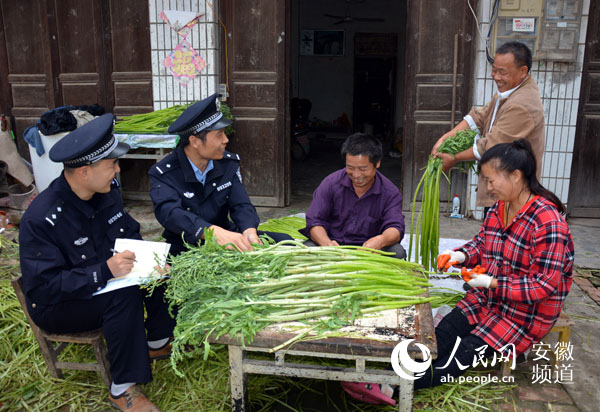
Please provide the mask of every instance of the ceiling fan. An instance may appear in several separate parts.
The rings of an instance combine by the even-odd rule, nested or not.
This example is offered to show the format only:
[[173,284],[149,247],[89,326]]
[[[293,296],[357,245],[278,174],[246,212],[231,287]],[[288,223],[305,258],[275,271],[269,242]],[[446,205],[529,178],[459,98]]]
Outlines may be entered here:
[[[381,22],[386,21],[382,18],[355,17],[352,16],[350,8],[352,1],[350,0],[346,0],[346,8],[344,16],[328,14],[324,14],[325,17],[335,18],[340,20],[332,24],[338,25],[337,24],[357,22]],[[362,2],[365,0],[361,1]]]

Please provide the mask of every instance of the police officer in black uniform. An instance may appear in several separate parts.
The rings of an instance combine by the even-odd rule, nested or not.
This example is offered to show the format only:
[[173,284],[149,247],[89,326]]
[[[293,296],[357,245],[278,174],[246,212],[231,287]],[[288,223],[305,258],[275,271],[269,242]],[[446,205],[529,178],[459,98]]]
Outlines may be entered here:
[[[116,238],[140,239],[140,225],[125,211],[114,178],[120,170],[117,158],[129,150],[129,146],[116,140],[113,134],[114,115],[104,114],[70,133],[53,146],[49,154],[52,161],[64,163],[64,172],[36,197],[26,211],[20,224],[20,261],[27,306],[32,319],[42,329],[51,333],[72,333],[102,328],[107,345],[112,383],[109,398],[112,404],[124,411],[140,410],[159,411],[141,392],[135,384],[148,382],[152,379],[150,364],[151,359],[167,357],[171,350],[169,340],[176,322],[169,315],[161,287],[149,298],[137,285],[95,295],[111,279],[125,275],[131,271],[135,257],[132,251],[111,252]],[[144,304],[149,315],[144,323]]]
[[[157,219],[165,229],[163,236],[172,245],[171,252],[175,256],[185,249],[183,239],[190,244],[197,244],[204,239],[204,229],[211,228],[218,243],[224,245],[231,243],[240,250],[252,250],[252,243],[260,243],[257,228],[259,220],[256,210],[251,203],[242,181],[239,164],[240,156],[225,150],[228,140],[224,129],[232,123],[229,119],[224,118],[220,110],[219,94],[215,94],[190,106],[181,115],[169,128],[169,133],[180,135],[180,143],[176,149],[149,170],[149,175],[151,184],[150,195],[154,203],[154,208]],[[277,242],[291,237],[285,234],[270,232],[264,232]]]

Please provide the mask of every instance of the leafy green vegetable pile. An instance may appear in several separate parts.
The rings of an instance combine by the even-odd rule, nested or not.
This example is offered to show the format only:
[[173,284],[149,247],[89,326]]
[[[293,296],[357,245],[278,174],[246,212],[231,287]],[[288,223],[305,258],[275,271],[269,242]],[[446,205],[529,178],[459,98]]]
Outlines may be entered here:
[[[114,133],[132,133],[155,134],[166,134],[170,125],[193,103],[177,105],[147,113],[142,113],[124,117],[115,123]],[[229,107],[225,103],[221,103],[220,109],[225,118],[233,120],[233,116]],[[232,125],[225,127],[225,133],[229,136],[236,132]]]
[[172,362],[174,367],[183,357],[192,356],[204,345],[204,357],[209,356],[209,340],[226,334],[239,339],[242,344],[252,342],[254,335],[269,325],[292,321],[306,322],[318,336],[352,323],[355,317],[384,310],[400,308],[432,300],[424,295],[429,285],[427,275],[420,265],[389,257],[383,252],[354,246],[309,248],[296,241],[281,242],[275,245],[256,245],[253,252],[240,252],[219,246],[212,234],[208,233],[205,245],[197,247],[191,246],[189,250],[171,259],[170,277],[167,281],[167,298],[172,305],[178,305],[177,324],[174,335]]
[[162,134],[167,133],[168,127],[182,114],[185,109],[191,105],[191,104],[179,105],[175,105],[164,109],[151,112],[132,115],[124,117],[116,122],[114,128],[114,133],[151,133]]
[[274,219],[270,219],[266,222],[262,223],[258,226],[258,230],[275,232],[289,234],[292,238],[302,240],[308,239],[298,231],[306,226],[306,222],[305,218],[300,217],[296,216],[285,216],[280,218]]

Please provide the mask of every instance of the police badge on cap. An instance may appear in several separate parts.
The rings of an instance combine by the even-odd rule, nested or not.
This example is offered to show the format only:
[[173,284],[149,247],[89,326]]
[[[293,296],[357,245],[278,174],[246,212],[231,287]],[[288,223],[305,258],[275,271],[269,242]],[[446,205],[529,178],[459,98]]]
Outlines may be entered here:
[[49,155],[51,160],[58,163],[62,162],[66,167],[78,167],[91,164],[103,159],[116,158],[124,154],[130,149],[129,145],[119,142],[112,133],[114,125],[114,115],[110,113],[106,113],[83,125],[64,137],[51,148]]
[[172,134],[176,134],[183,136],[193,135],[203,131],[220,130],[230,125],[232,121],[224,117],[220,110],[219,94],[213,94],[207,98],[197,102],[186,109],[173,124],[169,127],[168,132]]

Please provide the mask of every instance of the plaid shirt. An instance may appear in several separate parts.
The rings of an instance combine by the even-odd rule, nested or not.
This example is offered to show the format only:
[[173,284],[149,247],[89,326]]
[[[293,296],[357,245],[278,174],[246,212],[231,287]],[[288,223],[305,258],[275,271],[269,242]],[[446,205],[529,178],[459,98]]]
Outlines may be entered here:
[[520,210],[505,229],[502,223],[503,202],[499,201],[491,208],[478,234],[469,242],[458,249],[466,254],[465,266],[472,267],[479,264],[487,269],[487,274],[497,279],[498,287],[494,289],[472,288],[457,305],[464,311],[471,325],[477,325],[472,333],[480,337],[497,350],[508,344],[514,344],[516,353],[522,353],[541,340],[550,330],[558,318],[565,299],[571,287],[574,256],[573,240],[568,226],[553,204],[543,197],[537,196]]

